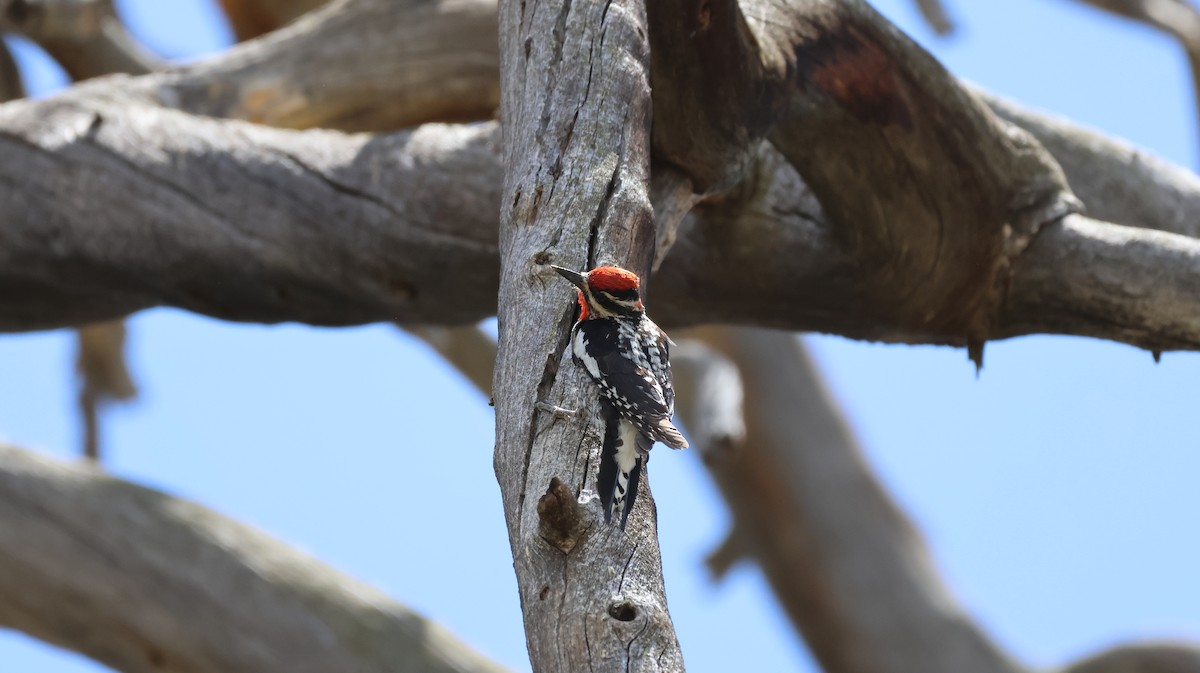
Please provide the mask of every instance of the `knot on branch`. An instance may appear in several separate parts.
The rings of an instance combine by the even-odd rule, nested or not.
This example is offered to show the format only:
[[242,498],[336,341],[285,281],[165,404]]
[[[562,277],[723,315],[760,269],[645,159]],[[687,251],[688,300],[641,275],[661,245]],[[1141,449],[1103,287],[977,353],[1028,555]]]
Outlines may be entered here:
[[585,529],[580,507],[574,493],[557,477],[552,478],[546,493],[538,500],[537,509],[539,520],[539,535],[547,542],[565,553],[569,553],[580,540]]

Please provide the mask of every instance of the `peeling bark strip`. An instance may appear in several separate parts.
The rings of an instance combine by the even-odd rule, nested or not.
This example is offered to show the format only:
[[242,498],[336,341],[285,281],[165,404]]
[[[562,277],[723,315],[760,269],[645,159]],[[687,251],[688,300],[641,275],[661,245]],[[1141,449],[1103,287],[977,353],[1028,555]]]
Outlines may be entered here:
[[[583,371],[564,354],[573,311],[572,289],[545,266],[549,263],[580,269],[611,262],[648,276],[655,238],[649,192],[650,99],[645,11],[641,0],[511,0],[500,3],[501,79],[505,177],[500,222],[499,352],[493,389],[497,420],[496,468],[504,504],[534,671],[682,671],[680,650],[666,606],[652,497],[640,499],[625,533],[603,523],[593,490],[599,445],[597,393]],[[582,413],[558,417],[536,410],[539,398]],[[581,499],[579,508],[567,507],[566,498]]]

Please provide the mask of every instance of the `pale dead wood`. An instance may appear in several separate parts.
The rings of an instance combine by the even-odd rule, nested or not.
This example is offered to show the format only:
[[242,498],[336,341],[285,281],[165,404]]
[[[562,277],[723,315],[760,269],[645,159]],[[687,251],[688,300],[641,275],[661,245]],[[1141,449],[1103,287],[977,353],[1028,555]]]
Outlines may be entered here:
[[976,88],[974,92],[1000,117],[1029,131],[1051,152],[1066,174],[1073,191],[1082,201],[1090,217],[1127,226],[1148,228],[1200,238],[1200,176],[1183,167],[1172,164],[1125,141],[1107,136],[1060,117],[1031,110]]
[[791,333],[709,327],[699,337],[729,360],[699,359],[682,366],[679,411],[710,472],[733,511],[737,554],[746,553],[761,566],[781,603],[824,670],[834,673],[1018,673],[1022,669],[997,648],[962,610],[938,578],[922,538],[873,476],[850,429],[828,396],[800,342]]
[[[39,44],[77,81],[115,73],[142,74],[162,66],[134,40],[118,17],[112,0],[42,0],[34,2],[20,0],[8,4],[3,11],[6,27],[20,33]],[[101,407],[108,403],[129,400],[136,396],[136,387],[129,373],[124,351],[125,327],[122,321],[114,320],[83,326],[76,334],[76,371],[79,377],[78,405],[83,427],[82,454],[93,461],[99,461],[101,454]]]
[[[500,205],[499,351],[493,387],[497,422],[495,466],[503,497],[533,671],[683,671],[682,657],[667,608],[651,490],[641,496],[625,530],[604,524],[592,492],[599,441],[597,389],[564,352],[574,311],[572,290],[545,265],[553,263],[579,269],[614,262],[647,278],[656,240],[649,194],[650,97],[645,9],[641,0],[504,1],[500,8],[502,117],[505,137],[505,178]],[[572,416],[544,414],[536,408],[539,399],[579,412]]]
[[1015,266],[1003,310],[1008,317],[1002,321],[1013,334],[1025,332],[1027,327],[1036,323],[1038,332],[1092,335],[1117,335],[1118,340],[1159,351],[1187,348],[1200,329],[1200,239],[1163,232],[1124,227],[1072,215],[1061,222],[1046,226]]
[[210,60],[124,84],[167,105],[210,116],[235,118],[289,128],[324,127],[355,131],[399,129],[430,121],[465,121],[492,118],[499,102],[498,58],[496,52],[496,3],[492,0],[337,0],[268,35],[236,46]]
[[107,476],[84,465],[70,465],[0,444],[0,510],[5,512],[0,538],[0,624],[78,652],[125,673],[258,673],[262,671],[376,673],[501,673],[504,669],[480,656],[442,628],[374,590],[249,527],[189,502]]
[[[806,247],[802,253],[802,257],[806,254],[811,257],[815,257],[820,256],[828,258],[828,262],[822,262],[827,265],[820,268],[832,272],[833,284],[835,291],[831,296],[833,300],[845,300],[847,295],[839,295],[835,292],[841,292],[841,287],[838,283],[844,283],[853,270],[852,266],[834,266],[830,269],[829,263],[846,263],[845,252],[839,249],[839,245],[828,245],[830,240],[836,242],[834,238],[830,238],[828,225],[823,219],[824,215],[817,209],[808,209],[805,204],[808,203],[803,198],[790,203],[784,203],[781,208],[786,210],[790,207],[793,212],[786,212],[763,210],[756,216],[760,217],[773,218],[776,220],[781,220],[786,217],[793,217],[794,220],[802,222],[802,233],[798,234],[789,234],[801,240],[807,244],[817,244],[814,246]],[[542,526],[547,520],[546,512],[553,507],[563,511],[575,517],[565,516],[558,520],[575,522],[569,524],[569,532],[573,537],[566,537],[566,539],[556,539],[556,547],[561,549],[566,545],[561,545],[564,540],[571,540],[571,551],[565,553],[578,553],[576,545],[581,541],[579,536],[587,536],[586,531],[576,530],[577,525],[581,524],[586,525],[589,520],[587,516],[578,516],[578,512],[574,508],[574,495],[578,493],[573,482],[569,487],[561,480],[555,481],[551,479],[551,492],[550,497],[541,499],[538,507],[536,507],[536,513],[539,517],[539,535],[543,535]],[[830,314],[821,314],[820,311],[826,311],[826,307],[819,304],[815,312],[810,305],[798,305],[797,309],[799,313],[803,313],[808,310],[812,315],[800,318],[788,317],[786,319],[796,320],[799,324],[807,320],[811,320],[812,324],[818,324],[841,325],[841,329],[850,329],[852,332],[854,329],[867,330],[871,329],[870,323],[872,319],[878,320],[876,317],[866,316],[847,316],[843,314],[834,313]],[[885,321],[881,328],[874,328],[882,330],[882,334],[889,336],[894,336],[898,335],[902,338],[942,338],[942,335],[935,334],[924,334],[918,331],[915,332],[911,330],[911,325],[899,324],[887,324]],[[353,155],[355,161],[360,159],[358,152],[350,152],[346,155],[346,149],[342,144],[344,137],[337,136],[331,134],[322,138],[330,143],[327,145],[331,154],[337,155],[338,160],[346,161],[347,156]],[[73,137],[68,145],[72,145],[75,143],[85,145],[91,142],[91,131],[93,127],[98,132],[103,131],[103,126],[107,124],[107,118],[101,119],[101,124],[97,126],[94,119],[85,129],[85,133],[80,133],[78,137]],[[626,615],[630,614],[630,608],[634,603],[623,603],[612,603],[608,606],[613,619],[619,620],[619,615]],[[333,169],[338,173],[338,185],[345,186],[340,180],[341,176],[342,164],[336,161],[322,164],[322,169],[318,170],[317,174],[328,176]],[[713,239],[725,233],[724,245],[738,240],[737,237],[725,232],[716,232],[712,228],[700,234],[707,237],[711,246]],[[796,268],[787,269],[783,268],[779,268],[780,275],[778,279],[785,283],[796,278],[797,270]],[[557,175],[551,175],[549,179],[544,175],[539,175],[534,184],[540,186],[547,184],[553,186],[560,177]],[[222,150],[227,153],[223,155],[221,151],[217,151],[214,156],[218,158],[231,157],[235,158],[239,156],[233,151],[229,149],[230,145],[222,145]],[[522,276],[518,276],[523,282],[530,283],[541,282],[527,273],[531,270],[523,265],[520,271],[527,275]],[[746,160],[746,169],[750,170],[755,169],[754,165],[757,160],[755,153],[751,151],[748,155],[748,160]],[[245,130],[245,128],[237,125],[222,126],[223,130],[232,130],[236,133],[252,133]],[[569,215],[578,215],[559,203],[553,206],[557,211],[552,210],[553,214],[558,214],[558,212],[568,212]],[[696,294],[696,286],[688,287],[688,284],[692,279],[685,276],[679,276],[683,278],[683,287],[692,294]],[[1051,240],[1048,235],[1051,229],[1045,229],[1036,241],[1037,246],[1040,241]],[[552,189],[546,198],[546,203],[542,204],[542,208],[550,209],[554,191]],[[185,148],[180,151],[178,156],[182,156],[192,158],[194,152],[189,148]],[[178,186],[183,182],[175,179],[174,175],[168,182],[169,185],[175,187],[175,191],[178,191]],[[658,281],[655,281],[655,305],[661,298]],[[158,113],[148,108],[140,110],[140,113],[147,114],[151,116],[157,116]],[[564,190],[569,190],[565,185],[571,180],[571,176],[567,175],[562,181],[564,185]],[[276,119],[288,119],[287,114],[279,113],[275,113]],[[1147,263],[1153,262],[1159,258],[1155,256],[1146,256],[1145,259]],[[510,187],[509,191],[505,193],[505,197],[514,196],[517,192]],[[749,285],[739,289],[745,297],[746,288],[754,289],[754,284]],[[1158,239],[1149,241],[1154,245],[1161,247],[1163,241]],[[545,162],[541,164],[541,168],[546,168],[547,164],[552,167],[557,165],[552,162]],[[762,282],[765,275],[761,275],[754,278],[754,283]],[[355,175],[352,169],[347,172],[353,175],[355,180],[360,180],[362,175]],[[566,17],[570,17],[570,11],[563,14],[556,14],[556,18],[559,16]],[[611,196],[606,196],[601,199],[601,204],[611,199]],[[563,163],[562,166],[571,167],[577,165],[574,163]],[[703,226],[703,221],[698,217],[696,226]],[[284,143],[281,139],[276,146],[283,149]],[[557,151],[566,154],[566,149],[561,146]],[[550,148],[546,154],[553,156],[554,148]],[[264,252],[270,254],[272,251],[259,248],[259,252]],[[638,196],[631,196],[632,202],[638,202]],[[736,217],[743,217],[742,212],[752,209],[743,209]],[[264,138],[259,138],[259,142],[270,144]],[[275,176],[285,175],[289,172],[277,172]],[[822,230],[811,229],[814,224],[818,227],[823,227]],[[421,221],[419,217],[414,217],[411,222],[416,222]],[[76,101],[80,108],[86,109],[86,104],[80,104]],[[524,512],[529,512],[529,505],[524,505]],[[778,256],[780,248],[775,248],[776,249],[772,252]],[[193,300],[193,304],[202,305],[203,302]],[[52,143],[57,142],[61,143],[61,139],[56,139],[52,138]],[[585,138],[589,138],[588,133],[583,133],[581,137]],[[281,108],[271,108],[275,110],[282,109],[287,110],[286,105]],[[375,187],[377,185],[369,181],[365,183]],[[251,223],[251,230],[255,227],[257,227],[257,223]],[[1169,304],[1168,310],[1177,306],[1174,304]],[[562,324],[558,324],[557,329],[562,332]],[[63,145],[52,145],[52,148],[57,149]],[[530,596],[523,594],[524,599],[530,600]],[[1187,274],[1183,274],[1183,281],[1187,281]],[[556,115],[556,123],[565,118],[559,118]],[[118,126],[119,132],[124,132],[124,128]],[[305,162],[301,162],[300,168],[305,168]],[[350,138],[350,142],[355,142],[359,139]],[[578,469],[578,460],[577,458],[574,467]],[[773,308],[777,313],[780,307],[776,306]],[[584,636],[587,636],[586,626],[584,626]],[[286,136],[279,136],[274,139],[287,138]],[[1054,226],[1054,223],[1048,222],[1048,227]],[[217,301],[222,301],[227,299],[223,296]],[[173,149],[179,150],[179,145],[175,145]],[[763,264],[763,259],[758,259],[757,262]],[[769,295],[764,294],[764,299],[769,299]],[[508,198],[504,198],[504,204],[508,203]],[[187,103],[179,103],[179,101],[174,101],[175,103],[184,104],[185,108]],[[50,133],[43,133],[43,136],[50,136]],[[539,422],[537,418],[529,423]],[[244,232],[245,229],[239,229],[238,233]],[[594,233],[600,230],[593,227]],[[533,639],[536,636],[530,636],[533,646]],[[558,194],[560,199],[564,198],[562,194]],[[553,645],[543,644],[547,647],[553,647]],[[576,7],[575,11],[584,12]],[[742,259],[744,263],[748,259],[755,259],[751,258]],[[517,54],[519,50],[514,50],[513,54]],[[157,131],[163,131],[167,128],[161,128]],[[155,149],[157,145],[148,145]],[[584,204],[584,210],[586,210],[588,204]],[[1156,247],[1154,251],[1158,252],[1160,248]],[[823,279],[829,282],[829,276]],[[506,503],[508,503],[510,497],[506,497]],[[252,264],[257,262],[257,259],[253,259]],[[1019,287],[1019,284],[1014,283],[1014,287]],[[685,239],[679,242],[684,245]],[[96,137],[100,137],[100,133],[96,133]],[[369,155],[372,159],[377,155]],[[521,405],[529,401],[527,398]],[[190,244],[190,241],[185,241],[185,244]],[[1020,262],[1026,262],[1023,257]],[[854,295],[848,295],[852,300]],[[525,486],[534,481],[528,481]],[[546,486],[538,485],[540,489]],[[564,18],[564,27],[566,24],[566,19]],[[535,204],[542,203],[535,200]],[[222,221],[226,215],[222,214]],[[601,247],[605,242],[601,240]],[[820,247],[825,244],[829,247]],[[594,262],[594,259],[590,259],[589,262]],[[558,421],[545,421],[553,423]],[[1139,272],[1144,271],[1144,269],[1139,269]],[[510,56],[510,58],[516,58],[516,56]],[[602,220],[603,216],[597,219]],[[80,148],[73,148],[72,149],[77,150]],[[600,226],[605,223],[600,222]],[[264,238],[269,238],[269,236],[264,236]],[[1175,292],[1176,288],[1170,292]],[[847,324],[852,326],[847,328]],[[588,453],[584,453],[585,458]],[[545,503],[545,507],[540,506]],[[534,491],[535,494],[540,491]],[[766,240],[771,241],[768,237]],[[536,162],[532,163],[536,166]],[[516,541],[514,545],[516,549]],[[636,618],[636,610],[634,614]],[[574,194],[574,191],[569,192]]]
[[[406,93],[430,90],[425,81],[413,78],[431,59],[442,66],[433,76],[457,82],[454,87],[433,89],[439,101],[430,108],[443,108],[448,119],[487,117],[498,105],[498,58],[496,52],[496,3],[489,0],[443,0],[434,4],[436,20],[422,19],[420,8],[431,3],[363,1],[332,6],[303,24],[289,26],[271,39],[241,45],[201,63],[151,77],[109,81],[113,95],[153,91],[162,102],[190,112],[221,117],[245,118],[273,126],[300,127],[315,125],[336,127],[336,119],[365,119],[364,115],[379,114],[377,129],[410,126],[430,118],[432,112]],[[1200,191],[1195,176],[1127,145],[1052,116],[1035,112],[976,90],[997,114],[1029,131],[1050,150],[1066,172],[1072,187],[1094,217],[1126,225],[1171,229],[1162,222],[1176,221],[1195,228],[1200,220]],[[431,56],[424,42],[381,39],[420,21],[440,39]],[[355,86],[388,96],[389,106],[345,94],[332,79],[349,71],[355,72]],[[667,80],[655,89],[673,93],[668,102],[690,92],[681,84]],[[299,119],[291,106],[269,101],[303,99],[309,109]],[[451,95],[457,90],[478,92],[467,97]],[[729,164],[732,156],[716,156],[713,160]],[[379,108],[375,113],[364,110],[363,104]],[[361,61],[370,60],[374,65],[364,68]],[[697,151],[692,141],[683,144]]]
[[[435,117],[431,109],[443,109],[442,121],[490,116],[498,106],[498,56],[496,52],[496,3],[489,0],[444,0],[437,2],[364,0],[338,3],[299,25],[291,25],[270,39],[241,45],[196,65],[176,69],[165,75],[109,82],[115,94],[151,91],[165,104],[204,115],[250,119],[260,123],[283,127],[338,126],[338,119],[357,120],[352,128],[394,128],[413,125]],[[976,90],[997,113],[1034,134],[1048,148],[1063,167],[1075,192],[1084,200],[1093,216],[1130,226],[1156,226],[1134,212],[1125,217],[1097,209],[1093,202],[1124,203],[1126,211],[1137,206],[1161,213],[1177,212],[1182,221],[1200,222],[1200,206],[1181,211],[1174,206],[1177,176],[1157,177],[1183,171],[1129,147],[1061,119],[1028,110]],[[345,72],[354,72],[354,87],[376,92],[391,102],[387,105],[343,92]],[[250,0],[247,4],[276,5],[286,16],[318,0]],[[382,38],[415,25],[430,32],[430,42]],[[427,78],[453,81],[453,87],[432,87],[420,75],[432,63],[437,65]],[[678,83],[668,89],[669,80],[656,88],[676,94],[689,91]],[[436,102],[425,107],[425,90]],[[1115,198],[1112,188],[1127,185]],[[1138,176],[1123,183],[1130,170]],[[288,100],[306,105],[277,103]],[[454,95],[465,90],[473,95]]]
[[[385,137],[349,136],[333,132],[287,132],[242,123],[203,119],[140,104],[137,100],[88,98],[85,85],[82,99],[67,95],[43,106],[0,108],[0,127],[24,126],[22,134],[0,133],[5,160],[0,167],[1,256],[0,276],[15,292],[3,296],[7,328],[32,329],[110,319],[154,305],[169,304],[228,319],[293,320],[315,324],[345,324],[391,320],[445,324],[473,323],[494,312],[497,269],[495,215],[500,180],[493,127],[434,127]],[[62,311],[68,307],[72,315],[64,324]]]
[[[292,132],[193,117],[110,95],[106,80],[45,101],[16,102],[1,109],[0,206],[0,287],[0,330],[25,330],[83,324],[165,304],[227,319],[272,322],[285,320],[334,325],[383,321],[448,325],[471,324],[494,313],[497,265],[495,204],[501,202],[496,126],[426,126],[417,131],[384,136],[350,136],[333,132]],[[753,177],[740,191],[689,216],[652,286],[652,305],[661,323],[731,322],[825,331],[861,338],[944,343],[946,337],[897,324],[857,299],[853,263],[835,242],[823,211],[793,169],[765,147],[752,165]],[[1138,245],[1112,247],[1106,254],[1122,256],[1130,287],[1140,287],[1148,272],[1162,276],[1143,297],[1173,331],[1157,339],[1135,311],[1108,322],[1091,307],[1066,321],[1043,313],[1086,298],[1086,287],[1068,298],[1071,280],[1097,273],[1089,256],[1067,255],[1044,270],[1065,294],[1058,299],[1015,277],[1007,300],[1045,317],[1006,307],[996,331],[1000,337],[1046,330],[1100,336],[1150,348],[1195,348],[1200,338],[1185,321],[1190,278],[1186,264],[1170,275],[1158,269],[1164,259],[1189,260],[1188,243],[1149,232],[1129,232]]]

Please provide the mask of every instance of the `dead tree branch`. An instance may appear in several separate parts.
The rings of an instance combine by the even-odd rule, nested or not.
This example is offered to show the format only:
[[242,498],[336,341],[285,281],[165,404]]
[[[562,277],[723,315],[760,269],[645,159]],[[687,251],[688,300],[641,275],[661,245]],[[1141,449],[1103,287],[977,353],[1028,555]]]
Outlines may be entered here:
[[314,324],[346,324],[387,320],[447,324],[476,322],[494,311],[497,270],[495,216],[500,179],[493,127],[435,127],[384,137],[348,136],[334,132],[288,132],[235,122],[202,119],[141,104],[135,99],[89,99],[83,86],[83,98],[66,96],[47,106],[0,108],[0,127],[23,129],[22,133],[0,132],[5,159],[0,168],[0,210],[4,210],[4,281],[12,291],[0,293],[8,329],[35,329],[105,320],[155,305],[169,304],[228,319],[297,320]]
[[983,343],[994,335],[1007,274],[1040,228],[1079,208],[1055,160],[1030,136],[998,119],[927,54],[862,1],[788,3],[747,2],[748,45],[767,45],[757,59],[766,65],[761,75],[768,99],[782,105],[771,139],[813,190],[829,219],[836,244],[856,261],[855,284],[863,288],[860,298],[895,323],[968,344],[972,358],[981,363]]
[[[322,131],[294,132],[192,117],[124,97],[105,80],[48,100],[15,102],[0,109],[0,143],[6,147],[0,166],[0,260],[0,329],[12,331],[86,324],[165,304],[227,319],[266,322],[288,320],[333,326],[383,321],[448,325],[472,324],[494,312],[498,267],[495,206],[501,199],[496,126],[433,126],[387,136],[354,136]],[[946,338],[891,322],[857,299],[853,263],[836,243],[822,210],[798,176],[777,155],[764,148],[751,166],[752,177],[739,191],[690,215],[654,283],[653,306],[665,325],[717,321],[825,331],[863,338],[944,343]],[[1054,317],[1023,311],[1068,309],[1085,295],[1055,297],[1014,276],[996,335],[1052,331],[1122,340],[1151,349],[1200,347],[1200,336],[1187,321],[1192,239],[1112,228],[1137,245],[1111,245],[1104,254],[1123,257],[1115,283],[1137,289],[1160,316],[1127,312],[1112,322],[1094,306]],[[1095,273],[1095,255],[1076,255],[1043,246],[1062,237],[1046,236],[1036,257],[1016,268],[1068,291],[1075,280]],[[1150,333],[1157,323],[1171,328],[1161,339]],[[1034,269],[1036,260],[1056,257],[1052,267]],[[1175,272],[1160,267],[1163,259],[1176,259]]]
[[[503,498],[533,669],[537,672],[598,670],[683,671],[683,662],[665,598],[653,500],[649,487],[639,499],[626,531],[604,524],[591,493],[600,441],[597,433],[598,397],[584,372],[563,355],[573,314],[571,288],[555,280],[549,262],[580,269],[613,262],[649,277],[656,236],[650,199],[650,82],[645,7],[641,0],[526,2],[505,0],[500,7],[502,117],[505,121],[504,185],[500,200],[499,350],[494,381],[497,427],[495,466]],[[582,412],[563,419],[536,410],[539,399]]]
[[352,131],[391,130],[433,121],[467,121],[492,118],[499,101],[496,7],[495,0],[337,0],[264,37],[239,45],[210,60],[157,75],[129,81],[128,86],[169,106],[208,116],[235,118],[288,128],[335,128]]
[[[143,74],[161,66],[130,35],[117,15],[112,0],[42,0],[34,2],[19,0],[8,4],[3,14],[7,28],[19,32],[42,46],[77,81],[114,73]],[[78,404],[83,426],[82,455],[97,462],[101,454],[101,407],[110,402],[130,400],[136,395],[136,387],[129,373],[124,353],[125,327],[121,320],[111,320],[84,326],[78,330],[76,368],[79,378]]]
[[1155,229],[1200,239],[1200,176],[1189,170],[1172,164],[1120,140],[1114,139],[1061,118],[1032,111],[975,88],[975,93],[1000,117],[1030,132],[1050,151],[1065,173],[1075,194],[1081,199],[1090,217],[1127,226]]
[[828,397],[800,342],[792,334],[759,330],[717,328],[702,330],[702,340],[731,361],[708,372],[708,362],[687,361],[681,370],[681,416],[734,515],[733,537],[739,550],[760,564],[785,610],[825,671],[832,673],[1016,673],[1022,670],[989,640],[955,602],[937,576],[921,537],[872,475],[849,428]]
[[125,673],[256,673],[263,671],[390,673],[501,673],[503,669],[476,653],[442,628],[376,591],[255,530],[195,504],[107,476],[85,466],[69,465],[8,446],[0,446],[0,509],[5,512],[0,541],[0,624],[81,653]]
[[1079,216],[1071,216],[1062,221],[1046,226],[1015,265],[1003,310],[1004,333],[1030,333],[1024,328],[1035,323],[1039,332],[1094,336],[1103,334],[1156,351],[1186,349],[1200,331],[1200,239],[1109,224]]
[[38,44],[60,63],[74,81],[114,73],[143,74],[160,68],[162,64],[133,38],[116,14],[112,0],[0,0],[0,30],[15,32]]
[[[496,51],[496,4],[487,0],[443,0],[434,4],[405,1],[343,0],[268,39],[238,46],[207,61],[159,75],[109,82],[114,92],[137,96],[150,91],[159,102],[196,114],[247,119],[274,126],[301,128],[311,126],[338,127],[338,119],[359,120],[350,129],[405,127],[427,120],[473,119],[489,116],[498,106],[498,57]],[[1200,226],[1200,180],[1190,173],[1123,144],[1057,118],[1034,112],[976,90],[999,116],[1033,133],[1052,153],[1093,217],[1130,226],[1143,226],[1196,236]],[[419,24],[438,36],[436,48],[409,40],[389,40],[384,37]],[[351,87],[375,92],[392,103],[385,105],[342,91],[346,72],[356,73]],[[431,89],[420,76],[430,58],[440,66],[429,77],[454,82],[454,86]],[[672,92],[673,100],[695,95],[690,89],[665,78],[655,89]],[[720,155],[713,160],[729,164],[731,156]],[[425,95],[412,94],[428,91],[433,102],[424,105]],[[377,122],[367,124],[366,116],[379,115]],[[1191,227],[1191,232],[1173,228],[1171,224]],[[267,5],[277,0],[255,0]],[[294,104],[272,104],[288,99]],[[656,107],[666,116],[662,102]]]
[[1123,645],[1098,654],[1064,668],[1062,673],[1200,673],[1200,648],[1193,644],[1179,643],[1141,643],[1132,645]]

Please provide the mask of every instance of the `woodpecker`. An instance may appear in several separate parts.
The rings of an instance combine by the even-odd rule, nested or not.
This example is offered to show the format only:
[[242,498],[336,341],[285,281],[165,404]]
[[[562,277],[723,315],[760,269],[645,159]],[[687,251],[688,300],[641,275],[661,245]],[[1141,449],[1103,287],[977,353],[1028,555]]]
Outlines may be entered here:
[[597,483],[606,522],[619,515],[623,531],[635,499],[641,473],[655,440],[675,449],[687,448],[688,443],[671,421],[674,399],[669,358],[670,338],[646,315],[640,296],[638,275],[616,266],[604,266],[582,273],[557,266],[551,267],[578,288],[579,317],[572,329],[572,354],[600,388],[605,434]]

